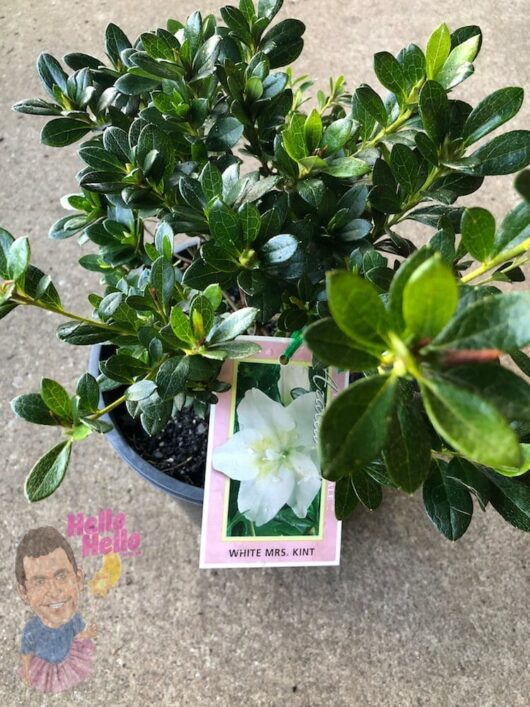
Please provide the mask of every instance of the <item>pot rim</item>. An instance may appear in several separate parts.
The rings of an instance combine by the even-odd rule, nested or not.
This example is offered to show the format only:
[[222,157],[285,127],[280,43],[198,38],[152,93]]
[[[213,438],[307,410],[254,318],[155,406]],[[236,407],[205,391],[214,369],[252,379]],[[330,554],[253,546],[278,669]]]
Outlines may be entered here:
[[[202,505],[204,498],[204,489],[185,483],[166,474],[141,457],[132,447],[123,435],[111,413],[104,415],[101,419],[114,425],[112,430],[104,434],[119,457],[143,478],[156,488],[174,497],[195,505]],[[91,346],[88,371],[96,378],[99,374],[99,362],[104,343]],[[102,395],[99,404],[105,406]]]

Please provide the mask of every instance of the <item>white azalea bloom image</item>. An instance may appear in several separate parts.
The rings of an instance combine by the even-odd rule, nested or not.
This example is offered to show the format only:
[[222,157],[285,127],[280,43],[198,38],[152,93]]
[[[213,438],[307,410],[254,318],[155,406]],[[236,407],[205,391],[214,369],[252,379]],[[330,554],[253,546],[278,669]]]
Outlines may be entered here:
[[260,526],[272,520],[287,503],[297,517],[305,518],[311,504],[321,487],[321,479],[314,437],[314,424],[316,395],[313,391],[302,395],[293,400],[288,391],[295,387],[310,388],[306,370],[304,379],[297,373],[296,379],[285,380],[278,386],[283,398],[292,401],[286,406],[273,400],[257,388],[247,390],[237,409],[239,431],[213,451],[213,465],[215,469],[240,482],[238,498],[238,510],[249,520]]

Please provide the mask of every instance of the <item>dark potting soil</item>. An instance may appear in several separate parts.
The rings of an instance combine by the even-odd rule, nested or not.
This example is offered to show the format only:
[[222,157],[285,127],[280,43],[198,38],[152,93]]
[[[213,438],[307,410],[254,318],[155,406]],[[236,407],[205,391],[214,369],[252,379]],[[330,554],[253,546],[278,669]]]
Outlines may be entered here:
[[121,405],[111,414],[121,433],[137,453],[146,461],[168,475],[183,482],[200,488],[204,487],[207,444],[208,434],[208,419],[200,418],[195,415],[191,409],[181,411],[176,418],[172,419],[161,433],[151,438],[143,429],[140,423],[129,415],[125,406]]

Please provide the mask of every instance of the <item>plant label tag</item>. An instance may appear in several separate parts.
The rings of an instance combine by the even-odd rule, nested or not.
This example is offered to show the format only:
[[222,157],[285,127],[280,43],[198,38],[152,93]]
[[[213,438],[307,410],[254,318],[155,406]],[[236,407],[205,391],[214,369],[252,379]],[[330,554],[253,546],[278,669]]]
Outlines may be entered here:
[[241,361],[226,360],[219,379],[230,385],[230,389],[219,394],[219,402],[211,407],[202,526],[200,568],[326,565],[339,565],[341,526],[334,513],[334,483],[321,479],[318,452],[318,429],[325,407],[335,395],[346,387],[348,374],[314,364],[311,353],[306,347],[299,347],[286,365],[280,364],[280,358],[293,341],[289,339],[268,337],[239,337],[260,344],[261,351]]

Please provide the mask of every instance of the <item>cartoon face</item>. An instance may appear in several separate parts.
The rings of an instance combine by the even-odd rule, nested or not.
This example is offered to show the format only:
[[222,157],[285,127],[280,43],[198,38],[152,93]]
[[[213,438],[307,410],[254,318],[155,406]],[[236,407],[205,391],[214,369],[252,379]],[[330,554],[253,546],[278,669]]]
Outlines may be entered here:
[[80,594],[83,584],[83,572],[79,569],[75,572],[63,548],[57,548],[46,555],[38,557],[24,557],[23,561],[26,578],[25,587],[18,585],[19,593],[24,602],[28,604],[45,625],[51,628],[57,628],[71,619],[77,610]]

